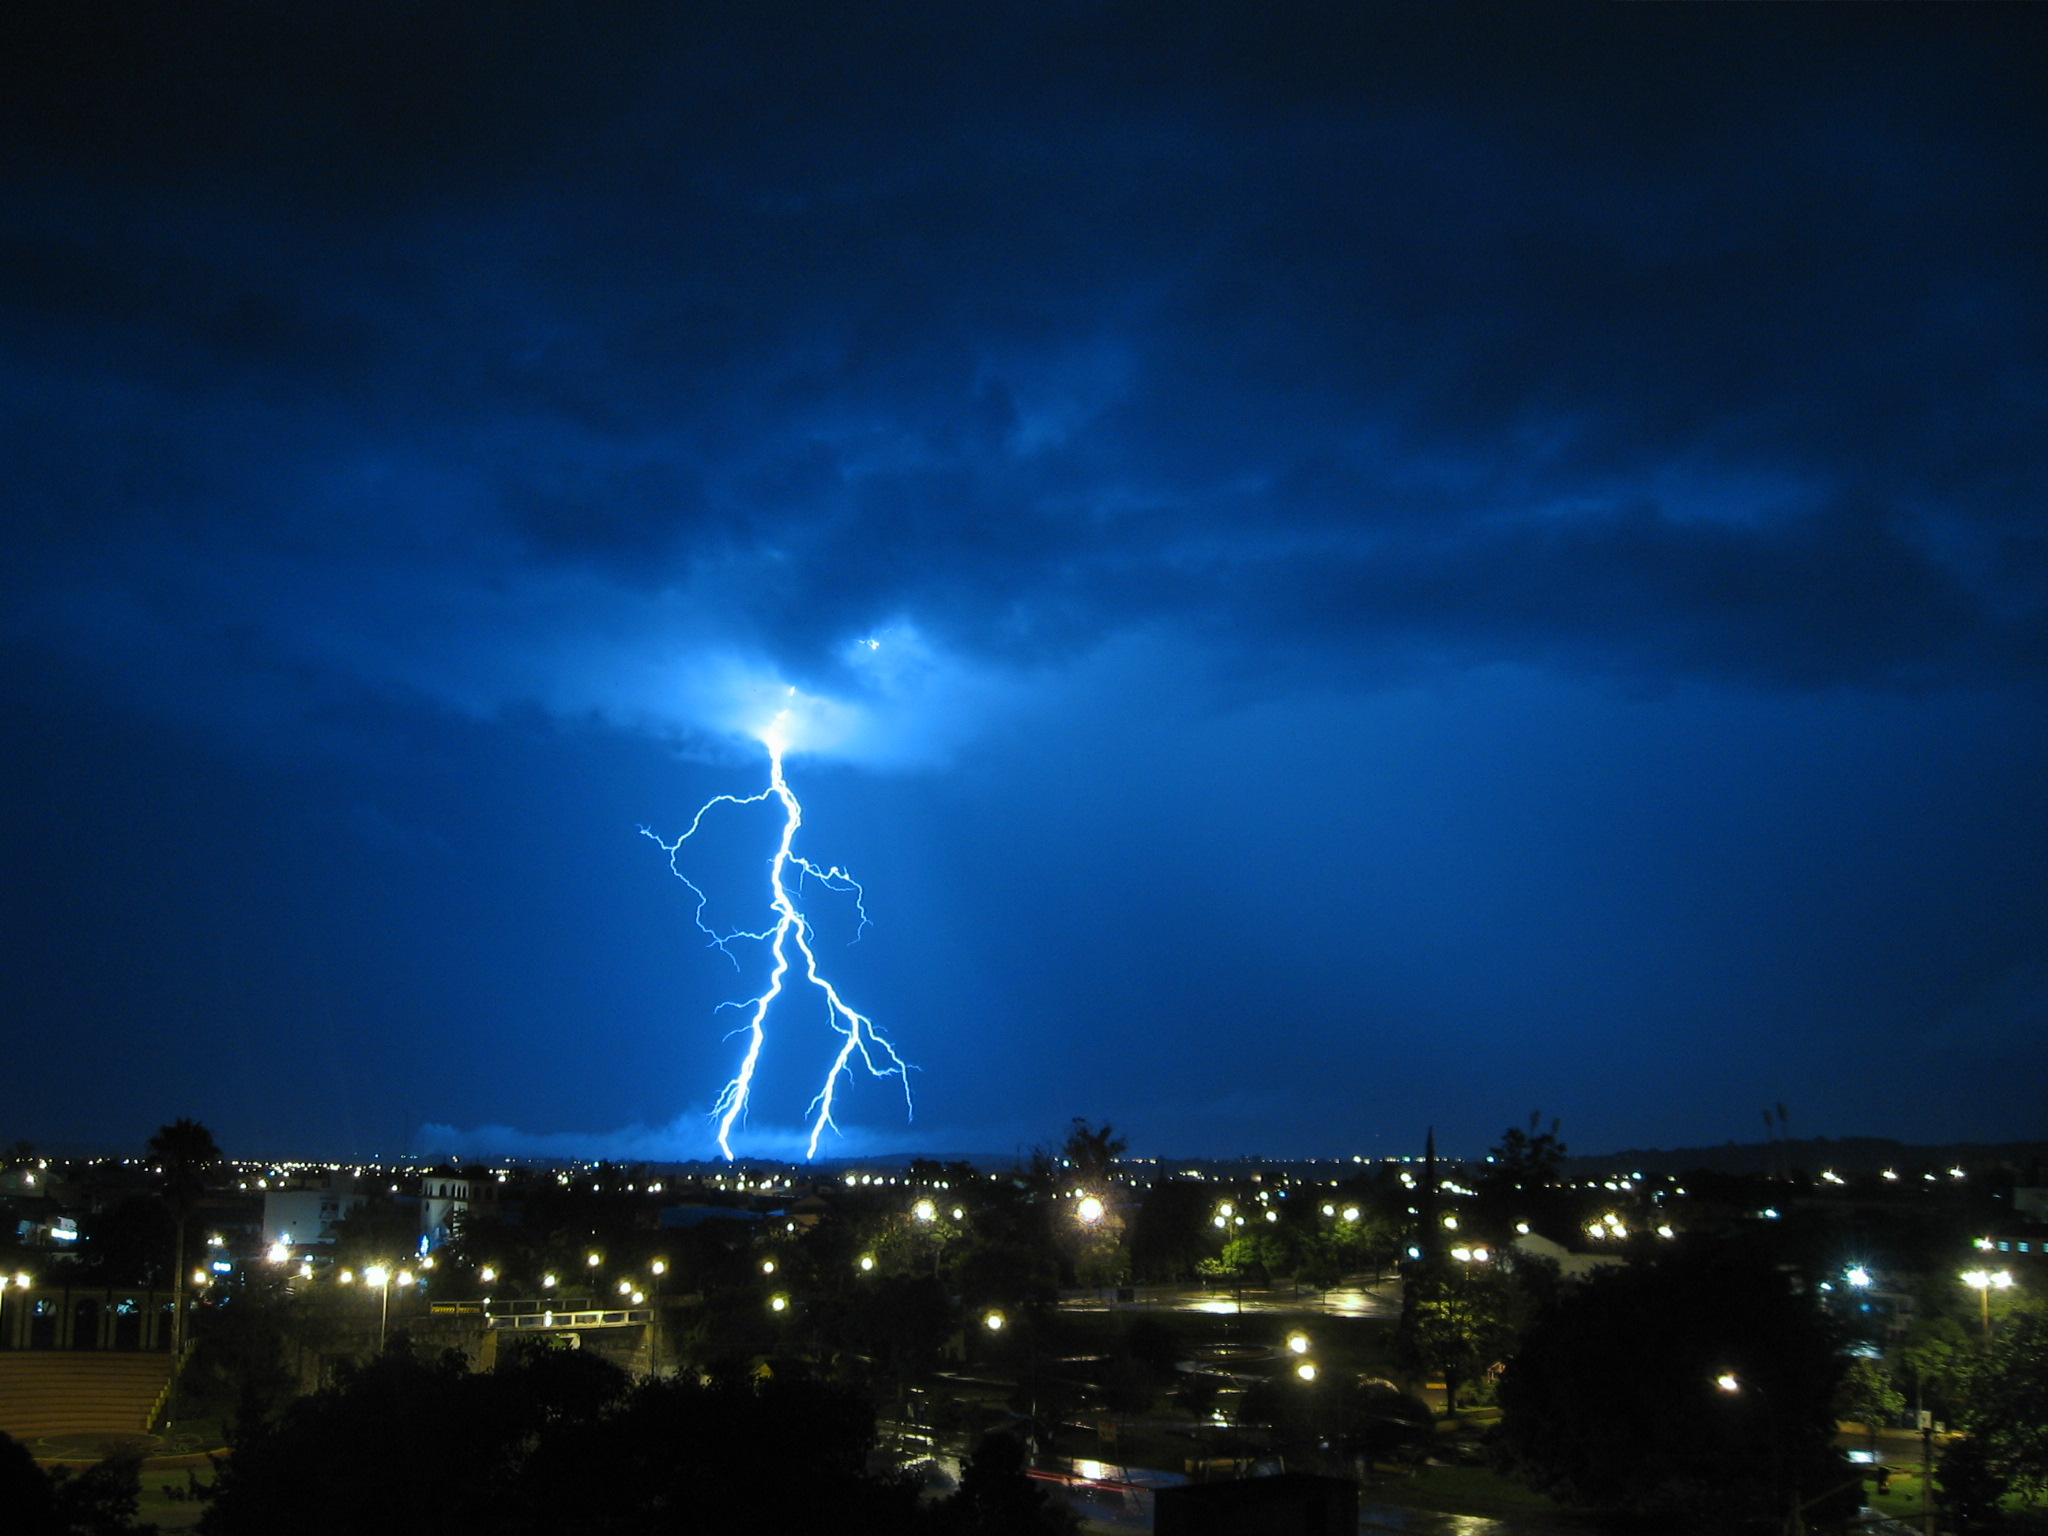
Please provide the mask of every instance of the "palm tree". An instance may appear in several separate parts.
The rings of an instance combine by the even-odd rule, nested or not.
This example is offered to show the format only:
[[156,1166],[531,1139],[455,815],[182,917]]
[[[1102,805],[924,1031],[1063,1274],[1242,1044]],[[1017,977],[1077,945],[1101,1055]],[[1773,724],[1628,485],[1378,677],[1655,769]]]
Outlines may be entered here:
[[176,1385],[184,1354],[185,1311],[184,1299],[186,1227],[190,1217],[205,1192],[209,1171],[223,1159],[211,1132],[195,1120],[183,1118],[160,1128],[147,1145],[159,1182],[159,1194],[173,1218],[175,1230],[173,1278],[174,1305],[172,1339],[172,1394],[166,1423],[176,1420]]

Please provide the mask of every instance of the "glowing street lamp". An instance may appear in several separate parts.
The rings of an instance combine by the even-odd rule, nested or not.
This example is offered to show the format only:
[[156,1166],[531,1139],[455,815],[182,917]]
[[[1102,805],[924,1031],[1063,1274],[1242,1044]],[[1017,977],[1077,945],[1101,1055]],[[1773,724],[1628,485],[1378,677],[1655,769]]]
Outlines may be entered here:
[[1981,1322],[1983,1334],[1988,1338],[1991,1330],[1989,1311],[1989,1297],[1992,1290],[2003,1290],[2011,1288],[2014,1283],[2012,1274],[2008,1271],[1993,1272],[1981,1269],[1962,1273],[1961,1278],[1964,1283],[1977,1291],[1980,1297]]
[[914,1204],[911,1215],[920,1223],[929,1224],[936,1220],[937,1208],[934,1202],[929,1199],[921,1199]]
[[388,1319],[390,1291],[394,1282],[401,1290],[414,1284],[414,1276],[409,1272],[401,1270],[394,1273],[385,1265],[373,1265],[363,1272],[364,1283],[379,1288],[381,1298],[379,1344],[380,1352],[384,1346],[388,1329]]
[[1287,1349],[1293,1354],[1298,1356],[1307,1354],[1310,1342],[1305,1333],[1295,1332],[1289,1334],[1286,1340]]
[[1077,1215],[1080,1220],[1091,1225],[1100,1222],[1106,1213],[1106,1207],[1100,1199],[1091,1195],[1082,1199],[1077,1206]]
[[[25,1292],[31,1288],[33,1283],[31,1276],[24,1272],[15,1274],[11,1279],[12,1286]],[[4,1325],[5,1311],[5,1293],[10,1282],[9,1277],[0,1274],[0,1325]],[[6,1347],[5,1326],[0,1326],[0,1347]],[[28,1299],[24,1296],[24,1307]]]
[[1318,1373],[1317,1367],[1313,1362],[1303,1361],[1295,1367],[1295,1376],[1304,1383],[1311,1383],[1316,1380]]
[[992,1333],[1000,1332],[1006,1325],[1006,1317],[1000,1310],[991,1310],[983,1317],[983,1325],[986,1330]]

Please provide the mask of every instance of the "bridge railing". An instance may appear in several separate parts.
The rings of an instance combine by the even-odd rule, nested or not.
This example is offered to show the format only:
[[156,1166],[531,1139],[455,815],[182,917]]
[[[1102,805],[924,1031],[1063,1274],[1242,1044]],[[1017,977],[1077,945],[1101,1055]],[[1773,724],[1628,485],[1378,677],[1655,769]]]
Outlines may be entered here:
[[492,1331],[539,1331],[624,1326],[649,1323],[654,1315],[652,1308],[620,1308],[614,1309],[562,1310],[504,1315],[486,1314],[486,1329]]

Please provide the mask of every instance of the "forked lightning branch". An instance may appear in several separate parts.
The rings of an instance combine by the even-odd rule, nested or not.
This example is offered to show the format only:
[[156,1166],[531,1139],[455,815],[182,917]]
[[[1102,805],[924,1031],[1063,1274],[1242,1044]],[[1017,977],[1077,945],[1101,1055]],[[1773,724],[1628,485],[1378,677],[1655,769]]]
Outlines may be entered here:
[[[747,1022],[733,1034],[744,1043],[740,1065],[714,1105],[718,1146],[728,1161],[735,1157],[730,1138],[747,1114],[754,1081],[768,1038],[770,1016],[785,993],[811,988],[831,1029],[840,1037],[821,1084],[804,1113],[810,1125],[806,1157],[815,1157],[823,1131],[832,1126],[835,1094],[856,1063],[876,1077],[896,1076],[901,1082],[908,1112],[911,1100],[907,1064],[865,1015],[852,1008],[819,969],[814,932],[791,887],[792,877],[852,898],[862,931],[867,925],[862,888],[843,868],[815,864],[795,851],[795,839],[802,824],[803,810],[784,774],[791,713],[785,708],[759,735],[769,754],[770,777],[768,787],[751,796],[717,795],[700,807],[687,830],[671,843],[644,826],[640,830],[668,853],[670,869],[694,895],[696,926],[738,967],[741,963],[732,946],[743,940],[765,946],[770,962],[766,988],[753,998],[720,1005],[748,1013]],[[755,805],[778,802],[784,813],[779,844],[769,864],[768,927],[719,933],[704,920],[709,897],[681,868],[682,851],[716,807]]]

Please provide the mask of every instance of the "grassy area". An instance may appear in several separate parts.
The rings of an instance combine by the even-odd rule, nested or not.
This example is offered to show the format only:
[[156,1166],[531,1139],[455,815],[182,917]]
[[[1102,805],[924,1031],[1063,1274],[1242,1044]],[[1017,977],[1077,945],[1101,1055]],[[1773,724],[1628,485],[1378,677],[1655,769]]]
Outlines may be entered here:
[[1467,1515],[1514,1521],[1519,1525],[1544,1527],[1562,1532],[1588,1532],[1596,1526],[1584,1513],[1572,1510],[1485,1467],[1431,1466],[1408,1478],[1378,1480],[1361,1490],[1361,1502],[1456,1515]]

